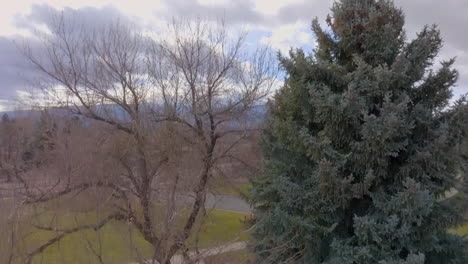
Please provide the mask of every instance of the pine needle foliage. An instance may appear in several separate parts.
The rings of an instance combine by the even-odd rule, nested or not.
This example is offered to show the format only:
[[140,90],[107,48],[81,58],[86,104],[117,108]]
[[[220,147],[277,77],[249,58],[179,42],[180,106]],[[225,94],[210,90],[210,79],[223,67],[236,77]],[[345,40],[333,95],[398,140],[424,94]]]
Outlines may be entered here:
[[467,148],[463,147],[467,138],[467,103],[465,98],[452,101],[452,91],[459,74],[453,69],[454,59],[437,63],[437,56],[442,46],[442,39],[436,26],[425,26],[412,41],[405,36],[403,11],[387,0],[341,0],[334,4],[323,28],[315,18],[311,27],[318,43],[313,53],[308,55],[302,50],[291,50],[289,56],[280,55],[281,64],[287,74],[284,87],[279,90],[269,105],[269,116],[262,144],[265,161],[265,172],[254,181],[251,196],[255,209],[256,220],[253,245],[259,262],[270,263],[386,264],[401,263],[412,264],[435,263],[468,263],[467,242],[464,238],[448,233],[447,229],[464,221],[460,213],[441,201],[448,190],[457,186],[464,176]]

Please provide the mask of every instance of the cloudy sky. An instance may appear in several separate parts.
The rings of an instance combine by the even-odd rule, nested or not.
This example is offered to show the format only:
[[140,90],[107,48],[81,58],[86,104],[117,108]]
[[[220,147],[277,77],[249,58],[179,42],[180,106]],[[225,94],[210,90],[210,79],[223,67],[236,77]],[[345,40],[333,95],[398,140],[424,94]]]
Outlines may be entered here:
[[[0,111],[12,108],[11,102],[29,85],[24,81],[33,74],[24,64],[24,60],[15,47],[14,41],[20,36],[30,36],[31,29],[47,27],[47,23],[51,17],[61,12],[72,13],[90,25],[99,25],[116,19],[127,20],[147,30],[156,30],[175,17],[225,18],[232,26],[246,28],[250,33],[248,41],[254,44],[267,43],[277,50],[286,51],[291,47],[301,47],[309,51],[314,44],[314,39],[309,29],[310,22],[316,16],[323,22],[334,0],[78,0],[13,0],[4,4],[0,10]],[[455,90],[456,96],[468,92],[468,36],[466,29],[468,25],[468,0],[395,0],[396,4],[402,7],[406,15],[408,37],[413,38],[416,32],[426,24],[439,24],[445,43],[439,60],[457,57],[456,67],[460,71],[461,77]]]

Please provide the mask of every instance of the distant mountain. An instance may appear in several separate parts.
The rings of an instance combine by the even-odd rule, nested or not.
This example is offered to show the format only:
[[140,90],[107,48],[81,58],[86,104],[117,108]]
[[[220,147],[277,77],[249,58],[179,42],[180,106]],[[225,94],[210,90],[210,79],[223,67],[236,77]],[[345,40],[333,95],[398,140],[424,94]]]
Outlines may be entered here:
[[[130,120],[130,116],[120,107],[116,105],[107,105],[101,108],[97,108],[96,111],[103,113],[107,115],[112,116],[113,119],[117,119],[123,122]],[[259,124],[264,121],[269,108],[264,104],[255,107],[250,111],[247,122],[251,125]],[[12,119],[21,118],[28,118],[39,119],[41,114],[41,110],[17,110],[15,111],[6,111],[0,112],[0,117],[6,114]],[[70,117],[77,115],[71,115],[68,111],[58,108],[50,108],[46,110],[53,115],[64,116],[70,115]],[[229,122],[228,121],[228,125],[235,126],[240,126],[242,122],[233,120]]]

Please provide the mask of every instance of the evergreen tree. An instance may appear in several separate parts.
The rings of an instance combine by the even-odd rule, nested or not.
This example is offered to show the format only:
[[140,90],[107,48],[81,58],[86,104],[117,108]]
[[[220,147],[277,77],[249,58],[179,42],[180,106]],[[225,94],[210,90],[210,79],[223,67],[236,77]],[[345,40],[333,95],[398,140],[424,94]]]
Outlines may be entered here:
[[427,26],[411,42],[404,37],[404,13],[389,0],[342,0],[335,3],[327,20],[330,30],[324,30],[315,19],[311,25],[319,45],[310,56],[299,50],[291,51],[289,57],[280,56],[281,63],[287,73],[285,85],[279,90],[270,104],[269,116],[262,144],[265,161],[265,173],[255,180],[251,196],[255,208],[256,220],[253,245],[259,259],[267,263],[338,263],[342,264],[389,263],[468,263],[466,241],[462,238],[447,232],[448,228],[461,223],[462,215],[441,201],[445,192],[455,186],[463,175],[466,154],[461,147],[466,139],[467,104],[464,98],[450,105],[452,90],[459,73],[452,68],[454,60],[445,61],[436,69],[432,67],[443,42],[436,26]]
[[7,113],[3,113],[0,124],[0,180],[4,176],[7,182],[11,182],[12,180],[11,166],[11,162],[14,157],[14,145],[16,132],[15,131],[14,120],[10,119]]
[[33,144],[35,148],[41,151],[46,151],[54,149],[54,144],[53,139],[56,133],[57,126],[53,118],[49,112],[46,110],[41,112],[40,118],[37,124],[35,136]]
[[36,124],[35,132],[32,136],[26,143],[27,147],[24,149],[26,149],[22,155],[23,161],[38,166],[42,163],[43,155],[47,152],[52,150],[55,148],[55,144],[54,139],[56,135],[57,129],[57,125],[52,115],[46,110],[40,113],[40,117]]
[[7,113],[4,113],[2,116],[1,122],[4,123],[9,123],[11,120],[8,115]]

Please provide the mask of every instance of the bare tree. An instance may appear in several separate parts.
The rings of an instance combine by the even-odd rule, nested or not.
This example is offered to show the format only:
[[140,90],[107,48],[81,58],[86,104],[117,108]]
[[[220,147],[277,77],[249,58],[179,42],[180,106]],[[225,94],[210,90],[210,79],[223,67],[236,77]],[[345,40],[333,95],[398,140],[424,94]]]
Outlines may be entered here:
[[[94,155],[102,157],[89,160],[68,155],[60,162],[64,173],[57,173],[58,181],[47,192],[27,191],[26,203],[38,203],[53,200],[73,193],[78,194],[94,188],[106,190],[112,195],[113,210],[94,224],[78,225],[74,228],[59,230],[55,227],[40,225],[35,228],[57,231],[57,235],[26,255],[28,261],[67,235],[88,229],[99,230],[112,220],[130,223],[154,249],[153,259],[159,263],[169,263],[178,250],[189,260],[187,240],[192,234],[204,207],[208,183],[220,163],[225,159],[233,159],[233,149],[253,131],[258,130],[258,123],[253,116],[268,95],[276,80],[276,63],[268,48],[245,50],[245,33],[232,38],[223,23],[209,23],[201,21],[180,21],[172,23],[163,37],[152,37],[119,22],[91,32],[78,24],[69,24],[66,18],[58,17],[48,33],[37,34],[41,52],[36,52],[26,44],[23,48],[24,54],[44,78],[37,81],[41,102],[83,117],[94,125],[101,127],[107,132],[100,145],[95,146]],[[75,151],[68,142],[57,143],[57,149],[64,148],[61,153]],[[31,190],[25,173],[21,178],[27,190]],[[153,205],[157,202],[163,204],[163,210],[156,212]],[[175,224],[175,218],[184,220],[181,227]],[[181,214],[181,208],[189,206],[188,213]],[[104,165],[93,164],[105,160]]]

